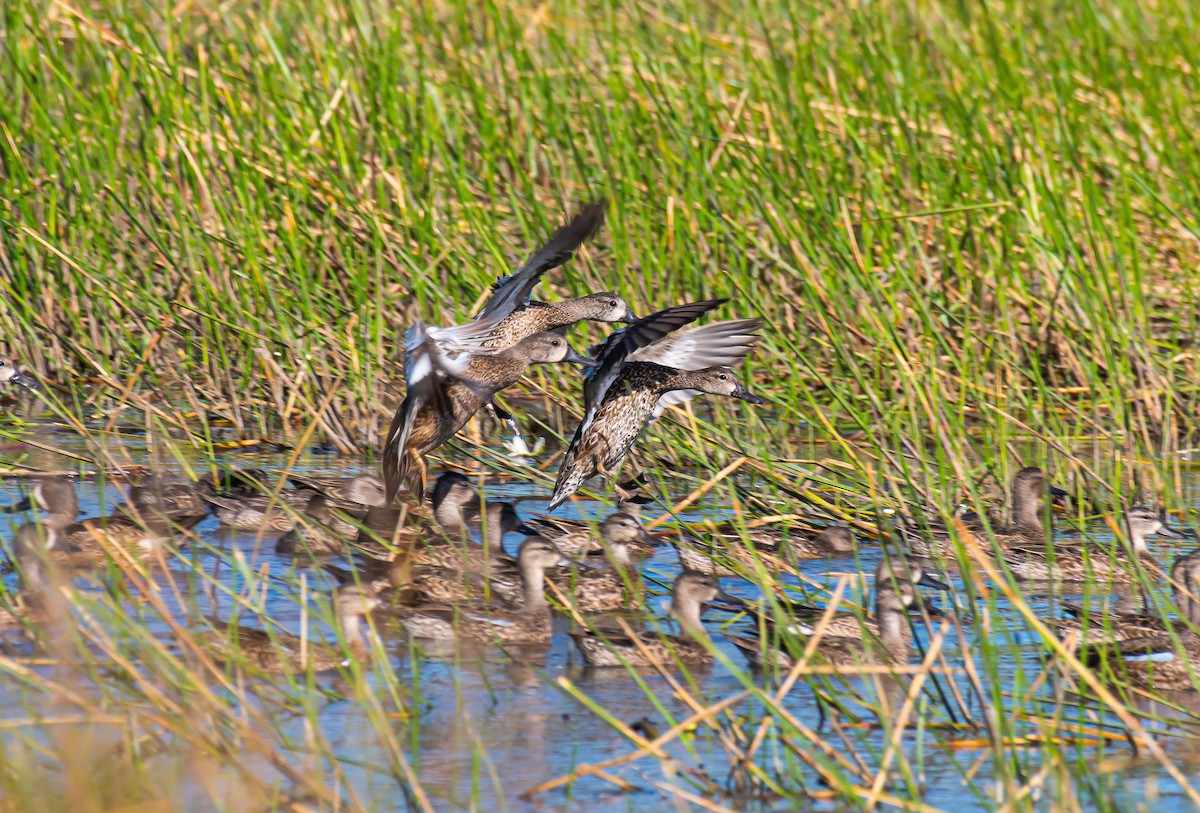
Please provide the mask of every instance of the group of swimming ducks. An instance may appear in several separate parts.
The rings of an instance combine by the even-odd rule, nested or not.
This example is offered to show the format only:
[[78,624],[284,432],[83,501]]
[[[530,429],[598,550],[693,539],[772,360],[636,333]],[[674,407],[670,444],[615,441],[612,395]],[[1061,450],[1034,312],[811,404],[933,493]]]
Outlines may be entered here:
[[[702,534],[673,533],[683,571],[671,588],[670,613],[678,625],[678,635],[647,634],[628,613],[644,604],[645,587],[638,563],[662,541],[643,526],[637,486],[617,487],[622,500],[599,525],[548,517],[525,524],[513,503],[483,499],[467,476],[450,470],[440,475],[426,505],[427,458],[486,406],[504,415],[495,398],[535,364],[569,362],[585,366],[583,417],[565,454],[549,502],[551,513],[597,474],[611,478],[644,429],[669,407],[706,392],[760,404],[732,370],[754,349],[761,323],[753,318],[692,325],[727,300],[688,302],[637,320],[621,296],[605,292],[551,304],[531,300],[532,289],[546,272],[565,263],[603,222],[603,205],[586,206],[515,273],[498,281],[475,321],[441,329],[418,323],[405,335],[407,394],[392,422],[383,452],[383,479],[367,474],[346,480],[270,482],[261,472],[234,472],[196,485],[151,480],[134,489],[111,517],[81,520],[74,484],[65,478],[45,478],[11,511],[37,509],[44,515],[16,530],[11,548],[23,576],[23,607],[0,623],[37,622],[47,566],[70,569],[108,565],[118,555],[158,556],[210,513],[235,530],[278,532],[276,551],[297,556],[349,556],[350,569],[324,563],[341,581],[335,602],[342,635],[355,657],[366,657],[363,616],[386,606],[413,638],[521,646],[549,643],[555,606],[572,616],[572,638],[587,665],[709,664],[714,648],[700,616],[708,607],[743,615],[754,622],[725,637],[755,666],[788,669],[801,657],[843,666],[908,661],[911,643],[910,612],[930,613],[917,588],[951,589],[933,574],[931,559],[953,562],[956,536],[974,536],[998,568],[1031,582],[1084,581],[1125,586],[1160,571],[1145,541],[1153,535],[1179,536],[1153,511],[1134,507],[1122,518],[1130,547],[1124,553],[1048,536],[1044,500],[1055,491],[1040,468],[1021,469],[1011,485],[1013,524],[961,521],[949,529],[899,527],[905,549],[884,556],[874,573],[874,614],[800,605],[771,596],[754,605],[723,592],[719,578],[787,572],[801,559],[856,557],[857,542],[850,530],[834,525],[812,535],[770,525],[709,525]],[[1178,558],[1170,574],[1182,620],[1168,622],[1157,616],[1070,608],[1073,617],[1055,621],[1059,631],[1084,641],[1088,658],[1118,663],[1129,682],[1166,689],[1192,689],[1191,660],[1200,661],[1200,551]],[[235,650],[268,672],[338,666],[337,654],[306,652],[299,639],[233,625],[211,639],[216,657],[233,660]],[[581,320],[627,323],[585,356],[570,347],[564,331]],[[37,386],[8,360],[0,360],[0,381]],[[503,540],[511,532],[526,535],[515,557],[508,557]],[[408,505],[394,507],[404,489]]]

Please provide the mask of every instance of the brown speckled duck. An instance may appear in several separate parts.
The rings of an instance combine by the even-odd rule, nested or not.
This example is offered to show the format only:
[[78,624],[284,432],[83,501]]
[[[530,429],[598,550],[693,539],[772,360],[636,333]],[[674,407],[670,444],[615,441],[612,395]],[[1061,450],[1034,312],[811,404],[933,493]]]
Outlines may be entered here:
[[[1044,546],[1012,547],[1004,553],[1004,561],[1016,578],[1027,581],[1045,582],[1054,581],[1092,581],[1112,583],[1128,583],[1135,580],[1133,565],[1118,547],[1115,557],[1097,546],[1085,545],[1070,548],[1059,546],[1048,552]],[[1157,534],[1167,537],[1180,538],[1178,532],[1166,526],[1156,512],[1136,506],[1125,515],[1125,526],[1134,556],[1142,560],[1151,573],[1159,572],[1159,568],[1150,551],[1146,541],[1149,536]]]
[[[817,660],[835,665],[846,666],[874,662],[904,663],[908,660],[911,648],[911,631],[907,613],[917,600],[916,586],[949,591],[949,586],[930,575],[918,563],[893,557],[880,562],[875,573],[876,602],[874,619],[865,620],[852,613],[836,613],[824,627],[815,651]],[[775,628],[774,640],[764,639],[760,629],[748,635],[726,635],[727,639],[739,649],[753,666],[790,669],[795,661],[794,656],[803,651],[808,643],[806,638],[794,637],[789,647],[788,636]],[[802,622],[797,625],[799,631],[808,635],[821,623],[819,614],[816,619],[809,619],[812,625]]]
[[607,322],[632,322],[634,318],[627,303],[616,293],[602,292],[554,303],[532,301],[531,293],[545,273],[562,265],[574,256],[579,247],[602,227],[605,211],[604,201],[585,206],[570,222],[561,228],[517,271],[496,281],[490,296],[473,322],[448,328],[432,328],[431,332],[440,343],[456,349],[465,348],[506,349],[537,333],[560,330],[584,320]]
[[[331,526],[339,535],[351,537],[357,532],[357,526],[350,518],[358,519],[367,507],[382,505],[382,492],[379,478],[373,475],[360,475],[325,491],[304,486],[297,490],[284,489],[275,494],[259,493],[249,489],[242,492],[219,494],[201,492],[202,497],[223,526],[242,531],[273,531],[282,533],[292,530],[314,496],[324,496],[332,512],[329,518]],[[339,512],[345,512],[346,517],[338,517]]]
[[655,545],[653,537],[647,532],[642,524],[639,516],[622,511],[618,511],[605,518],[596,531],[586,527],[563,535],[542,534],[552,541],[562,554],[576,558],[603,551],[607,546],[622,545],[627,554],[637,553],[642,554],[651,553]]
[[[605,292],[552,304],[532,301],[531,292],[545,272],[562,265],[603,222],[604,204],[589,205],[533,255],[520,270],[497,281],[490,296],[474,322],[447,328],[431,328],[418,323],[406,335],[405,374],[408,394],[392,423],[382,457],[389,505],[405,482],[415,496],[424,494],[424,456],[453,436],[494,394],[516,382],[530,364],[566,361],[589,363],[568,347],[561,331],[581,320],[617,322],[634,320],[628,304],[617,294]],[[554,335],[561,344],[552,344]]]
[[543,591],[547,571],[570,563],[547,540],[531,537],[522,544],[518,556],[524,599],[520,610],[511,610],[500,607],[465,604],[443,609],[433,608],[416,608],[401,613],[401,622],[413,637],[445,640],[456,639],[488,643],[514,644],[518,645],[544,643],[551,638],[551,610]]
[[[1165,619],[1157,614],[1139,613],[1132,610],[1134,593],[1130,593],[1117,607],[1109,611],[1065,603],[1061,607],[1072,617],[1053,620],[1050,624],[1063,634],[1077,633],[1085,642],[1094,643],[1164,635],[1168,630],[1183,631],[1189,625],[1184,620],[1197,613],[1195,596],[1200,595],[1200,549],[1187,554],[1177,557],[1172,566],[1170,581],[1180,619]],[[1093,564],[1103,562],[1102,555],[1098,553],[1092,560]],[[1149,555],[1148,551],[1139,551],[1139,555]],[[1133,547],[1139,547],[1135,541]]]
[[[990,521],[990,530],[976,517],[967,518],[963,524],[982,546],[989,547],[989,542],[993,537],[1000,548],[1042,546],[1048,538],[1046,520],[1043,510],[1046,497],[1066,496],[1067,492],[1051,484],[1043,470],[1037,467],[1024,467],[1013,476],[1010,486],[1010,497],[1012,516],[1012,524]],[[954,546],[944,526],[928,529],[927,539],[914,539],[910,546],[915,555],[925,556],[937,553],[948,556],[954,556]],[[1053,529],[1051,525],[1049,538],[1053,539]]]
[[701,614],[705,605],[720,600],[737,605],[741,600],[723,594],[715,577],[696,573],[683,573],[677,579],[672,589],[670,612],[679,625],[680,633],[676,636],[639,636],[636,642],[621,633],[606,632],[602,635],[591,631],[576,631],[571,635],[586,664],[593,667],[646,666],[663,665],[706,666],[712,663],[711,640],[701,620]]
[[18,567],[22,584],[18,593],[6,597],[10,602],[8,606],[0,606],[0,628],[35,626],[42,627],[57,620],[45,601],[47,584],[43,558],[47,556],[50,545],[49,535],[53,534],[53,530],[41,524],[29,523],[19,527],[14,533],[11,545],[14,559]]
[[413,495],[424,495],[426,476],[425,456],[453,437],[495,394],[517,382],[531,364],[568,362],[590,365],[594,363],[574,350],[563,336],[552,332],[537,333],[508,348],[494,352],[464,352],[454,355],[431,338],[426,326],[418,323],[406,335],[405,373],[408,387],[405,399],[394,416],[383,451],[383,470],[389,504],[394,499],[402,483],[407,483]]
[[1194,630],[1200,623],[1200,602],[1193,597],[1200,596],[1200,550],[1178,558],[1172,569],[1172,577],[1179,598],[1179,613],[1191,623],[1173,622],[1169,633],[1164,627],[1145,635],[1124,637],[1120,640],[1099,640],[1089,631],[1080,652],[1080,660],[1095,669],[1107,665],[1115,677],[1138,687],[1163,691],[1197,691],[1200,686],[1200,635]]
[[734,576],[757,571],[756,558],[768,571],[779,572],[783,565],[805,560],[852,555],[856,550],[855,538],[851,530],[841,526],[831,526],[812,536],[803,536],[773,527],[749,529],[745,532],[753,547],[752,551],[732,527],[724,526],[717,529],[710,543],[689,540],[677,542],[676,546],[683,569],[720,576]]
[[[265,673],[274,675],[299,673],[309,669],[315,672],[327,671],[349,664],[350,660],[337,644],[314,647],[310,641],[306,651],[301,639],[297,636],[281,632],[272,634],[260,629],[237,626],[204,635],[207,648],[217,661],[227,663],[249,662]],[[360,586],[345,584],[338,588],[335,600],[336,616],[342,638],[349,650],[349,656],[361,662],[367,659],[368,651],[362,626],[364,617],[379,604],[378,599]]]
[[759,320],[751,319],[720,322],[684,331],[678,330],[728,300],[709,300],[665,309],[612,334],[596,353],[598,364],[588,373],[584,388],[585,414],[564,457],[549,506],[551,512],[596,474],[611,476],[643,430],[670,405],[681,403],[700,393],[723,395],[758,404],[764,401],[746,390],[730,367],[743,361],[758,339]]

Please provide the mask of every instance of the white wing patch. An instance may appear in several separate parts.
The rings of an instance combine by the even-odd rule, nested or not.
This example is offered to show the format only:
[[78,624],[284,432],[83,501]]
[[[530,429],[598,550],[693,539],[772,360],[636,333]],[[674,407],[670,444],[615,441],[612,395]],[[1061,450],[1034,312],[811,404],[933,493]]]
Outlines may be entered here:
[[702,393],[699,390],[687,389],[685,390],[676,390],[670,391],[660,396],[651,416],[650,423],[656,420],[663,414],[667,407],[681,404],[691,400]]
[[688,371],[694,371],[715,366],[735,366],[741,363],[753,348],[759,337],[755,332],[762,326],[757,318],[725,321],[678,331],[632,353],[627,357],[627,361],[649,362]]

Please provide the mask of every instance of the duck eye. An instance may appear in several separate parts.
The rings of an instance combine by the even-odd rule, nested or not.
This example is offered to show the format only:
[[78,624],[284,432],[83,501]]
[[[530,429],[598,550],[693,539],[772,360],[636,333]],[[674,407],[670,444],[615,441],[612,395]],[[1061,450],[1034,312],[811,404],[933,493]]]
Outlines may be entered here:
[[610,300],[610,302],[609,303],[611,307],[616,307],[618,306],[618,302],[614,299],[615,300]]
[[720,374],[719,378],[723,381],[727,380],[728,376],[725,374]]
[[551,343],[553,347],[559,347],[561,343],[557,340],[555,340]]

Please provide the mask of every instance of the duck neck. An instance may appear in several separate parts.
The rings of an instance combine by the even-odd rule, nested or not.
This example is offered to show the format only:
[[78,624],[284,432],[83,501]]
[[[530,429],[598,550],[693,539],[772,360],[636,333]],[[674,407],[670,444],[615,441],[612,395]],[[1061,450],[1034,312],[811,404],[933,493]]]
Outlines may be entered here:
[[549,605],[544,594],[545,578],[544,570],[540,567],[528,565],[522,565],[521,572],[524,589],[524,602],[522,612],[540,612],[548,609]]
[[680,637],[695,641],[706,640],[709,636],[703,625],[701,618],[701,606],[693,602],[687,602],[679,606],[672,606],[672,613],[679,624],[681,632]]
[[1038,495],[1025,490],[1018,490],[1013,493],[1013,516],[1015,528],[1023,533],[1040,536],[1044,536],[1046,529],[1041,507],[1041,501]]
[[[75,523],[78,515],[77,512],[63,511],[47,514],[42,520],[42,525],[52,532],[61,530]],[[47,542],[49,547],[53,547],[53,532]]]
[[344,637],[353,655],[360,660],[366,659],[367,651],[366,639],[362,627],[362,617],[356,613],[350,613],[341,617],[340,621]]
[[1133,530],[1131,527],[1128,532],[1131,548],[1136,556],[1151,556],[1146,533]]
[[467,535],[468,528],[464,518],[463,504],[455,501],[445,500],[435,508],[435,519],[444,532],[449,536],[461,538]]
[[608,554],[608,559],[615,567],[622,568],[626,568],[632,566],[632,560],[628,544],[624,543],[610,543]]
[[877,599],[876,612],[876,621],[878,625],[880,641],[886,650],[894,661],[903,661],[907,659],[911,643],[911,631],[905,614],[890,604],[886,605]]
[[504,524],[500,517],[490,518],[486,523],[484,543],[489,552],[495,554],[504,554],[503,539],[505,532]]
[[672,391],[694,389],[697,376],[693,371],[678,370],[673,368],[667,368],[669,372],[657,388],[659,394],[664,394]]

